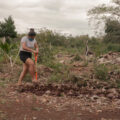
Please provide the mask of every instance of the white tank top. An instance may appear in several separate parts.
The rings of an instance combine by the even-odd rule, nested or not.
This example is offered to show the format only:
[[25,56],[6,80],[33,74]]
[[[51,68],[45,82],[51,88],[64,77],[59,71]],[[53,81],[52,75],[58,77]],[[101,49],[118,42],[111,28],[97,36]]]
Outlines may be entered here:
[[28,53],[28,51],[23,49],[22,44],[23,43],[25,42],[27,47],[30,48],[34,49],[32,48],[36,47],[34,46],[36,42],[35,38],[33,41],[30,41],[27,36],[24,36],[21,40],[20,51],[27,51]]

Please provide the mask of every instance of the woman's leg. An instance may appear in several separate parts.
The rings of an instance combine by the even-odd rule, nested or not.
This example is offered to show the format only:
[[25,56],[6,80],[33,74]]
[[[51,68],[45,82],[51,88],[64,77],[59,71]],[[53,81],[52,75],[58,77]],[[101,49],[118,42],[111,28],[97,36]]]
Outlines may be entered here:
[[28,66],[29,73],[30,73],[32,77],[32,81],[35,82],[36,82],[35,77],[35,67],[34,63],[32,59],[28,58],[26,61],[26,63]]
[[18,85],[21,85],[22,83],[22,81],[28,70],[28,67],[26,63],[24,63],[23,66],[23,71],[22,71],[18,81]]

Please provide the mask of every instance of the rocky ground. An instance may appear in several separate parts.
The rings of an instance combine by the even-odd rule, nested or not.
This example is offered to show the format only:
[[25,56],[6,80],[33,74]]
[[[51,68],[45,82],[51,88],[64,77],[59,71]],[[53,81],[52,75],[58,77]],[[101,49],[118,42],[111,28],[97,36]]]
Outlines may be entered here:
[[65,96],[63,95],[59,96],[55,94],[51,94],[51,90],[45,92],[41,94],[37,95],[34,94],[29,91],[21,91],[21,87],[19,92],[18,90],[19,88],[16,90],[16,87],[12,85],[5,89],[0,91],[0,120],[119,120],[120,116],[120,100],[116,98],[117,99],[111,99],[106,97],[102,97],[95,95],[83,94],[79,94],[76,98],[76,96]]
[[[91,55],[89,59],[89,63],[87,66],[83,61],[81,62],[77,61],[72,63],[72,68],[70,68],[71,79],[70,82],[66,83],[59,84],[53,83],[50,84],[46,83],[48,76],[50,76],[53,71],[53,69],[46,67],[42,65],[37,70],[40,71],[39,77],[40,77],[38,84],[33,84],[29,82],[25,82],[22,86],[16,86],[14,82],[8,81],[4,86],[3,83],[11,77],[9,73],[10,69],[8,67],[7,71],[0,70],[1,74],[0,73],[0,77],[3,81],[0,84],[0,120],[120,120],[120,90],[118,86],[114,84],[116,80],[119,81],[120,79],[120,74],[119,69],[112,69],[108,74],[110,82],[106,81],[100,81],[96,79],[93,71],[93,64],[91,61]],[[111,53],[111,52],[107,54],[99,57],[97,60],[99,64],[103,64],[110,66],[111,64],[119,67],[120,63],[120,53]],[[62,64],[69,65],[74,56],[64,55],[58,55],[56,59]],[[20,70],[17,65],[15,69]]]

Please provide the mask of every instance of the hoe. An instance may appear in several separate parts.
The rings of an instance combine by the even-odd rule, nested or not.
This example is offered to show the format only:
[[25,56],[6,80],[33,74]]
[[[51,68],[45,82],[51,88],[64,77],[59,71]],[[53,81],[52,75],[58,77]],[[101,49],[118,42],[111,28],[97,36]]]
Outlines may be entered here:
[[38,78],[36,77],[38,77],[37,72],[37,63],[38,53],[37,55],[35,54],[34,53],[35,61],[35,65],[36,71],[35,69],[36,73],[35,72],[36,82]]

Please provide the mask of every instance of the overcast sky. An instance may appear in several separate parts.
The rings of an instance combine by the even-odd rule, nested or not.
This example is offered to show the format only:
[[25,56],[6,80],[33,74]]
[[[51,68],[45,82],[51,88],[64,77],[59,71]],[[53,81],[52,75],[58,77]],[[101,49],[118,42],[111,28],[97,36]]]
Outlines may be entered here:
[[51,29],[56,30],[60,32],[66,33],[70,33],[74,35],[89,34],[93,34],[93,29],[90,28],[88,24],[87,11],[91,8],[97,5],[103,3],[107,3],[108,5],[110,0],[0,0],[0,20],[3,20],[4,17],[9,17],[7,16],[12,15],[15,21],[16,27],[18,32],[23,32],[27,31],[27,28],[35,27],[36,28],[40,28],[45,27]]

